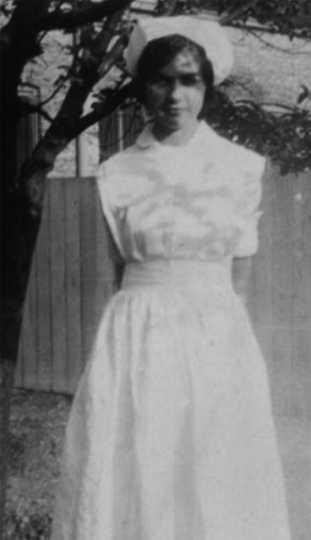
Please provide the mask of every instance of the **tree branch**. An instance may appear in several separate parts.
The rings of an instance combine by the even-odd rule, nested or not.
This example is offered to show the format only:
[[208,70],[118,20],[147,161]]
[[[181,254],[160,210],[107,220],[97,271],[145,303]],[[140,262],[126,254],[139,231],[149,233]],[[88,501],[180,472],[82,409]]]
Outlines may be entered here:
[[[259,33],[259,32],[252,29],[248,26],[247,25],[246,30],[259,41],[268,48],[281,52],[290,56],[303,56],[310,55],[310,49],[307,50],[303,50],[304,46],[300,45],[297,47],[300,47],[296,49],[285,47],[287,48],[278,46],[274,43],[272,43],[263,38]],[[263,32],[263,29],[261,29],[261,33]],[[265,30],[264,30],[265,33],[267,31]]]
[[104,57],[103,61],[98,68],[98,74],[102,77],[104,77],[109,71],[114,64],[115,66],[118,59],[119,59],[124,49],[124,38],[121,36],[115,43],[110,51],[106,53],[105,57]]
[[73,9],[68,12],[60,12],[59,10],[51,13],[38,21],[38,26],[40,31],[48,31],[57,29],[70,30],[104,18],[113,15],[118,11],[123,10],[129,7],[133,0],[107,0],[99,3],[95,3],[84,8]]
[[41,106],[41,104],[36,105],[32,105],[28,103],[27,104],[23,104],[21,113],[21,117],[28,115],[28,114],[37,113],[50,123],[52,123],[54,119],[50,116],[48,112],[44,110]]
[[45,105],[51,101],[60,91],[64,86],[64,83],[70,78],[68,74],[63,78],[63,79],[61,83],[57,85],[55,89],[42,101],[39,104],[40,108],[41,107]]
[[292,105],[288,105],[276,102],[264,102],[256,103],[250,99],[239,99],[235,101],[235,105],[239,106],[243,106],[245,105],[255,109],[259,111],[260,110],[264,112],[266,112],[265,107],[271,107],[281,109],[283,109],[283,111],[295,112],[297,109],[297,107]]
[[[87,49],[91,52],[93,57],[96,58],[96,61],[99,71],[103,61],[104,62],[110,62],[110,58],[113,57],[113,61],[116,62],[119,56],[123,51],[125,44],[125,40],[119,36],[117,43],[122,43],[122,50],[116,50],[115,44],[111,50],[112,51],[107,52],[109,47],[110,42],[113,36],[117,36],[117,29],[121,20],[122,12],[118,11],[112,16],[106,19],[105,23],[102,28],[100,32],[92,42],[87,42]],[[99,74],[102,76],[102,73]]]
[[[246,31],[255,32],[260,32],[272,34],[283,35],[287,36],[289,32],[283,31],[282,33],[282,29],[276,27],[263,25],[264,26],[257,25],[255,24],[241,23],[230,21],[225,23],[226,26],[228,26]],[[301,34],[301,32],[292,32],[294,33],[290,36],[295,38],[304,39]],[[224,24],[222,21],[221,20],[221,24]]]
[[83,116],[76,124],[72,137],[74,138],[79,135],[89,127],[103,118],[114,111],[118,107],[128,98],[133,97],[133,91],[134,89],[132,81],[122,87],[118,92],[114,92],[112,96],[108,98],[102,103],[97,105],[95,109],[91,112]]
[[242,14],[246,12],[249,8],[254,7],[258,2],[258,0],[250,0],[247,2],[245,2],[237,8],[230,11],[225,15],[222,17],[220,17],[220,23],[223,25],[228,25],[234,20],[241,17]]

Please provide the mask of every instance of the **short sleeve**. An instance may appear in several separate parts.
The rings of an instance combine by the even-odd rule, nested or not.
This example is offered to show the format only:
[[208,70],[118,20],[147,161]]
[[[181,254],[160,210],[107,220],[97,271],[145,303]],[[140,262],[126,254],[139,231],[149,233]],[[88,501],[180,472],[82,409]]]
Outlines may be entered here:
[[125,255],[120,236],[120,226],[119,222],[120,218],[115,199],[114,192],[116,187],[113,182],[113,178],[111,178],[107,169],[108,169],[105,163],[100,163],[96,177],[96,181],[100,199],[101,205],[105,219],[107,223],[113,240],[123,260],[125,259]]
[[262,178],[264,173],[266,160],[262,156],[250,151],[241,168],[241,180],[240,185],[241,187],[238,199],[237,210],[238,217],[241,225],[240,237],[234,251],[234,257],[246,257],[254,255],[258,248],[258,223],[262,213],[259,209],[262,196]]

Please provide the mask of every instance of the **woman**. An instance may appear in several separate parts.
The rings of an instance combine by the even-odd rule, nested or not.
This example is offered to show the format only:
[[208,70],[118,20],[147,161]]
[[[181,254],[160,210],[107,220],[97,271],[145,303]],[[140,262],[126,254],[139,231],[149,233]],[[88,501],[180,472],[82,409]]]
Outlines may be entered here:
[[127,54],[128,65],[135,78],[138,96],[145,107],[150,122],[133,146],[111,158],[100,167],[98,185],[104,214],[119,252],[126,264],[121,287],[108,304],[99,326],[96,342],[76,394],[67,428],[62,471],[53,534],[53,540],[290,540],[281,470],[275,438],[265,366],[242,302],[231,286],[231,266],[233,258],[253,255],[257,248],[257,226],[264,158],[220,137],[199,118],[206,100],[210,99],[214,82],[219,83],[229,72],[233,57],[226,36],[216,23],[178,17],[145,21],[134,29]]

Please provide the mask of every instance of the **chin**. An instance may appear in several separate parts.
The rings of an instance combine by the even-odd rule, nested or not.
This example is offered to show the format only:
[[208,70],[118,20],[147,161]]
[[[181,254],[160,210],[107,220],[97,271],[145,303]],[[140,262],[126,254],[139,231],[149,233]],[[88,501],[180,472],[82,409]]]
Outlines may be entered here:
[[164,130],[177,131],[184,128],[185,127],[185,123],[181,121],[179,120],[181,119],[170,119],[166,118],[164,122],[162,122],[162,129]]

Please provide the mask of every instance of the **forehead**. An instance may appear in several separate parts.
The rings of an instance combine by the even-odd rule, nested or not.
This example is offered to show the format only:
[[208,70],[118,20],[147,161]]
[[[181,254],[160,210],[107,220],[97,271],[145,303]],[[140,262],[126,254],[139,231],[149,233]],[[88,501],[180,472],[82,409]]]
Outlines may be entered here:
[[200,63],[196,56],[194,52],[188,49],[184,49],[177,54],[168,64],[160,69],[160,73],[196,73],[194,74],[200,73],[201,69]]

